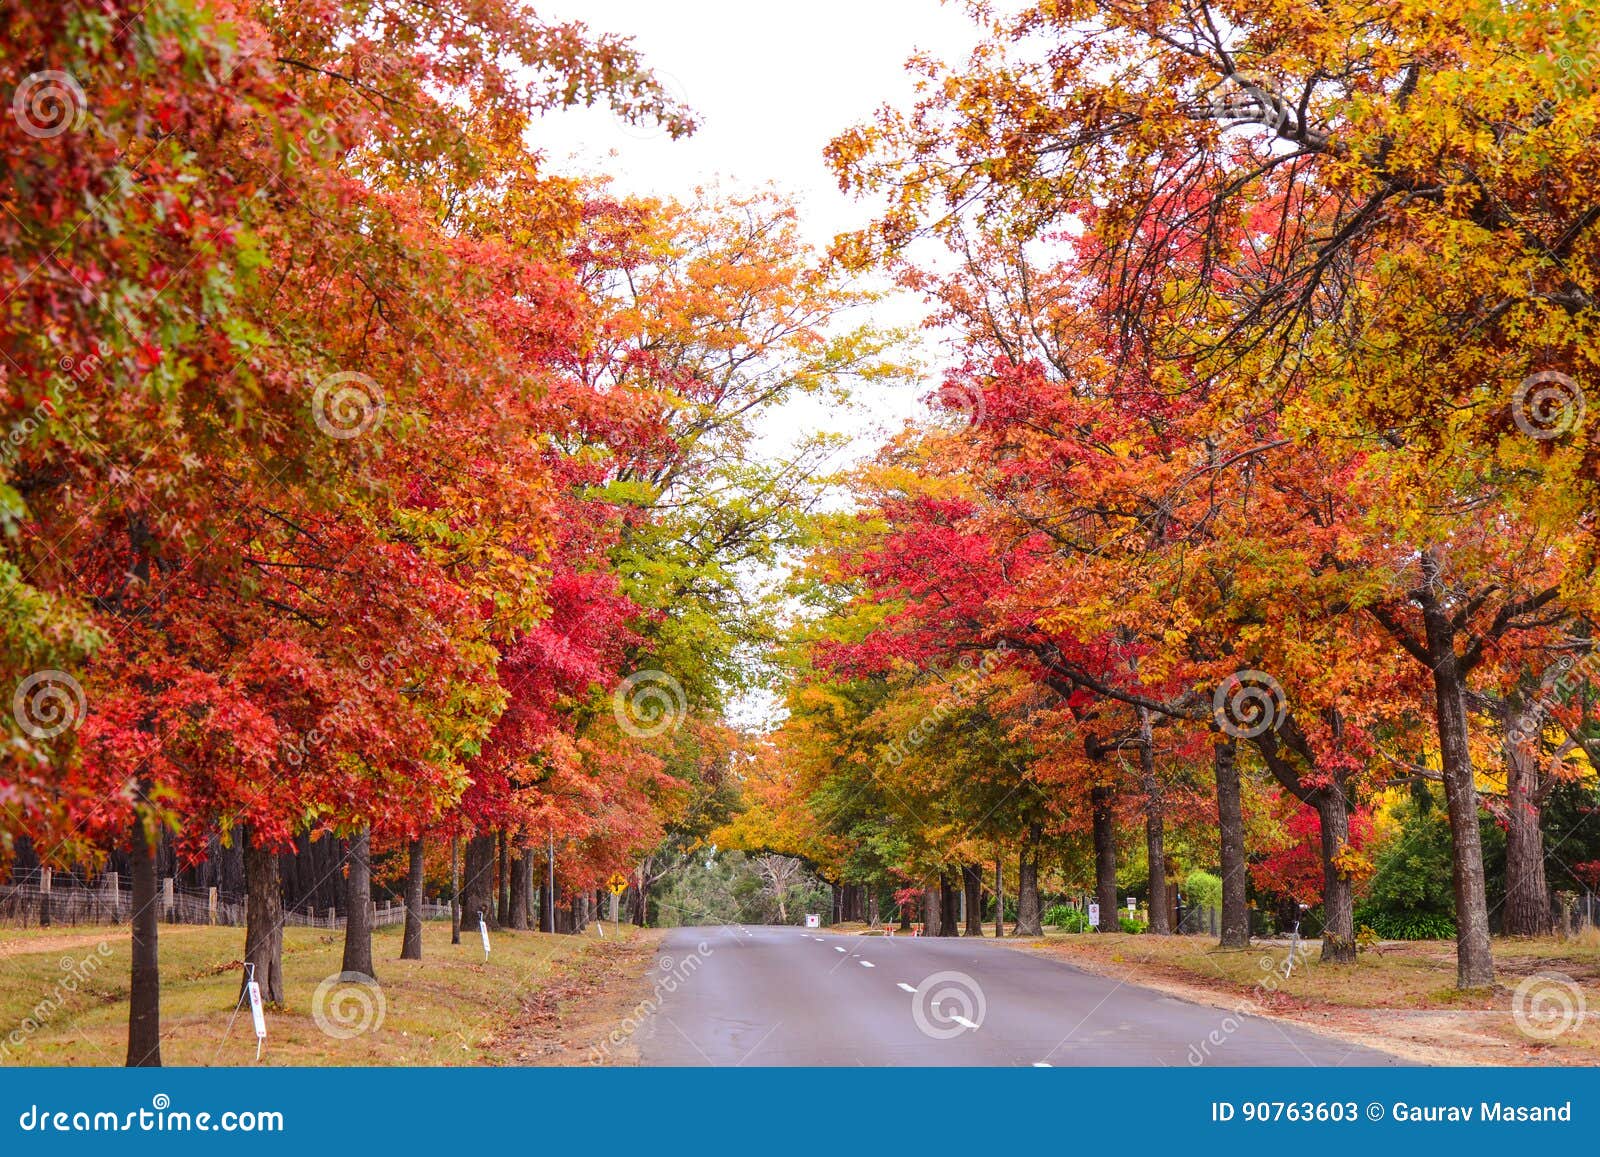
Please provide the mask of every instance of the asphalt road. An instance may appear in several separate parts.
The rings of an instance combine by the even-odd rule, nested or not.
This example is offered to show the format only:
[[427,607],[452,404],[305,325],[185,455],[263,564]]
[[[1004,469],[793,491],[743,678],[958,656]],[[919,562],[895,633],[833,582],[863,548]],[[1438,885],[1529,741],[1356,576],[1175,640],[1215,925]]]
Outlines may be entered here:
[[998,1066],[1161,1065],[1361,1066],[1398,1064],[1398,1058],[1277,1022],[1175,999],[1159,992],[1091,974],[1060,962],[984,940],[843,936],[788,927],[688,927],[670,931],[656,957],[654,974],[659,1006],[636,1033],[641,1063],[648,1065]]

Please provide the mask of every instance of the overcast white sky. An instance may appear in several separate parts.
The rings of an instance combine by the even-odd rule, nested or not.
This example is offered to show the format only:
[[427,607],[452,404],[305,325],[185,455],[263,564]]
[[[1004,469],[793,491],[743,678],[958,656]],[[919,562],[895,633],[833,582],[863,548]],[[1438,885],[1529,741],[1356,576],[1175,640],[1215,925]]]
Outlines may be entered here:
[[[612,174],[625,191],[687,197],[699,184],[754,188],[772,184],[798,202],[807,239],[819,247],[870,219],[870,207],[841,194],[823,161],[822,149],[839,131],[868,118],[885,102],[906,106],[914,96],[913,81],[902,66],[913,51],[924,50],[951,61],[964,59],[980,33],[962,8],[932,0],[809,0],[803,3],[774,3],[769,0],[545,0],[538,9],[547,20],[581,20],[593,31],[630,35],[658,77],[697,113],[702,127],[690,138],[673,142],[662,133],[622,124],[605,109],[582,109],[547,117],[536,130],[537,143],[556,164]],[[802,430],[829,429],[858,437],[858,452],[868,450],[879,434],[923,409],[917,398],[927,390],[908,386],[861,398],[855,414],[807,402],[797,403],[770,425],[774,440],[786,440]],[[902,297],[881,306],[875,321],[907,327],[921,320],[920,304]]]
[[593,30],[631,35],[658,76],[701,116],[702,129],[690,139],[674,142],[620,126],[606,112],[588,109],[548,118],[538,135],[554,159],[575,153],[616,174],[630,191],[685,193],[719,175],[750,186],[772,181],[803,200],[813,240],[821,242],[861,222],[861,209],[838,192],[823,163],[822,148],[839,131],[870,116],[885,101],[903,105],[913,89],[902,64],[914,50],[924,49],[954,61],[966,57],[978,32],[963,10],[934,0],[811,0],[777,4],[768,0],[545,0],[538,9],[546,19],[581,20]]
[[[907,105],[915,91],[903,63],[917,49],[954,62],[966,57],[980,33],[961,8],[934,0],[811,0],[796,4],[766,0],[544,0],[539,11],[547,19],[584,21],[592,31],[630,35],[658,77],[697,113],[702,127],[691,138],[674,142],[663,134],[624,125],[604,109],[578,110],[548,117],[538,127],[536,140],[558,168],[611,174],[624,191],[686,197],[698,186],[719,183],[726,188],[775,186],[798,204],[806,237],[819,248],[870,219],[870,207],[840,193],[823,160],[822,149],[839,131],[871,117],[882,104]],[[837,467],[865,454],[908,417],[926,411],[920,400],[929,387],[908,385],[861,397],[853,412],[802,398],[768,419],[761,450],[775,454],[801,434],[822,430],[849,434],[854,441],[836,458]],[[782,710],[773,694],[757,692],[731,705],[735,721],[758,730],[774,725]],[[878,307],[875,320],[887,326],[914,326],[922,317],[921,303],[902,295]],[[760,586],[777,576],[751,576]]]

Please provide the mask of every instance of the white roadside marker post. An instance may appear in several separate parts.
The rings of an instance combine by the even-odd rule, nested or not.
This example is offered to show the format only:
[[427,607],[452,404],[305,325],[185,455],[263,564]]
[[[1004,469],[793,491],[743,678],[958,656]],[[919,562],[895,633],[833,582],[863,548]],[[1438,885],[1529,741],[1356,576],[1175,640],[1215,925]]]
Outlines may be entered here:
[[253,1023],[258,1043],[256,1057],[256,1061],[260,1061],[266,1037],[266,1028],[260,986],[254,979],[254,965],[246,962],[247,978],[246,988],[250,1004]]
[[487,963],[490,956],[490,941],[485,919],[481,909],[479,912],[479,926],[484,954],[484,962]]

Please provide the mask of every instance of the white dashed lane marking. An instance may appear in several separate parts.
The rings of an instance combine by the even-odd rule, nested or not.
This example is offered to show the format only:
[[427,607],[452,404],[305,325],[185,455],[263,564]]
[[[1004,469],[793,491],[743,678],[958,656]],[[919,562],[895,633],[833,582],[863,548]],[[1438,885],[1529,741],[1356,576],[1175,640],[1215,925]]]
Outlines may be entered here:
[[897,987],[909,993],[915,993],[918,989],[904,982],[898,982]]
[[872,962],[863,960],[859,962],[863,967],[868,968],[874,968],[875,966]]

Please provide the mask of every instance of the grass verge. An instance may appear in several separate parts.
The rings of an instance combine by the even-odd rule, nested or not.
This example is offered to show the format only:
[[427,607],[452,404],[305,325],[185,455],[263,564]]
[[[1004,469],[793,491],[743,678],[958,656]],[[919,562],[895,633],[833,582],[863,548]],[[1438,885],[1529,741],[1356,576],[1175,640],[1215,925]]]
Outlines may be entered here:
[[1361,954],[1354,965],[1323,965],[1316,940],[1285,976],[1288,946],[1282,941],[1260,942],[1245,950],[1223,950],[1210,937],[1113,934],[1053,934],[1041,939],[1011,941],[1012,945],[1052,955],[1090,971],[1157,988],[1191,1000],[1289,1020],[1430,1064],[1600,1064],[1600,936],[1591,934],[1570,939],[1496,940],[1497,988],[1466,993],[1455,987],[1455,947],[1452,941],[1389,942]]
[[[494,935],[488,963],[475,932],[451,946],[448,923],[428,922],[424,930],[424,959],[399,961],[400,928],[374,932],[374,959],[381,985],[377,992],[330,986],[315,1017],[317,987],[340,971],[343,933],[294,927],[284,930],[285,1007],[266,1011],[268,1036],[261,1063],[273,1065],[449,1065],[525,1062],[503,1046],[501,1038],[520,1039],[522,1021],[534,1014],[555,1018],[578,1013],[584,990],[570,988],[580,976],[648,968],[648,953],[628,948],[638,930],[607,925],[606,936],[504,932]],[[129,945],[126,927],[0,930],[0,1065],[120,1065],[125,1057],[129,983]],[[171,1065],[244,1065],[255,1063],[256,1042],[247,1005],[235,1015],[244,929],[164,925],[160,931],[164,1063]]]

